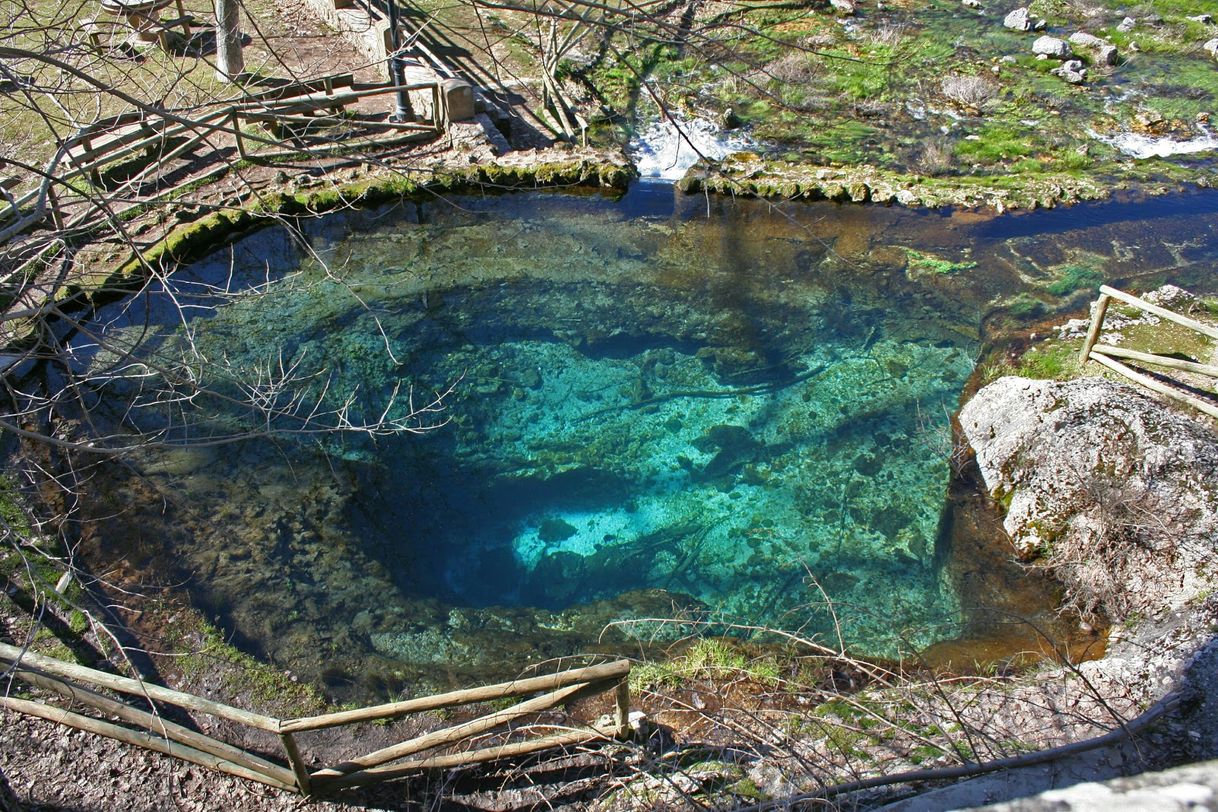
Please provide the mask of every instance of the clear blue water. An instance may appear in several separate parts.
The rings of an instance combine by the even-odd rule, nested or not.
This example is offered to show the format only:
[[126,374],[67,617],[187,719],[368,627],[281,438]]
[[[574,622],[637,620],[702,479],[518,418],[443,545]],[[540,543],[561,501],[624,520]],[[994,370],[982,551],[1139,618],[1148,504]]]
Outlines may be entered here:
[[[676,197],[669,187],[644,185],[625,199],[537,195],[413,204],[302,223],[303,235],[264,230],[182,274],[175,298],[154,292],[101,313],[113,337],[152,334],[161,367],[196,370],[228,400],[196,398],[190,410],[156,400],[157,375],[108,385],[128,421],[178,441],[266,428],[271,435],[234,444],[148,451],[136,461],[141,477],[106,475],[102,544],[134,566],[184,579],[196,599],[245,645],[302,673],[365,692],[423,676],[513,673],[524,661],[673,639],[713,621],[715,632],[771,627],[844,641],[861,653],[888,656],[959,635],[966,618],[944,565],[951,417],[978,355],[983,323],[999,301],[1029,287],[1027,277],[1080,250],[1105,250],[1127,262],[1138,235],[1110,207],[1054,243],[1024,224],[863,207],[791,206]],[[451,388],[441,411],[410,423],[433,430],[379,437],[317,431],[301,414],[341,410],[350,423],[405,418],[409,394],[416,406]],[[253,381],[288,414],[268,421],[241,404]],[[971,267],[957,274],[918,273],[908,248]],[[184,303],[196,314],[185,329],[176,323]],[[272,388],[285,369],[296,386]]]

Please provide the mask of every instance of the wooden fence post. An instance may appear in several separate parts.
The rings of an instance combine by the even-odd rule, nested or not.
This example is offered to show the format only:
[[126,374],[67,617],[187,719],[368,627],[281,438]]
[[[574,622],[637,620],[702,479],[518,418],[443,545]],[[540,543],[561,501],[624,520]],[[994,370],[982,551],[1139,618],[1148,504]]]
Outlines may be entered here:
[[1085,366],[1088,361],[1092,347],[1097,342],[1111,297],[1107,294],[1101,293],[1096,303],[1096,308],[1092,318],[1090,326],[1079,357],[1079,366]]
[[290,766],[295,776],[301,795],[308,797],[311,793],[310,776],[307,767],[302,758],[293,736],[291,733],[280,733],[280,738],[284,746]]
[[615,693],[615,725],[617,730],[616,735],[620,738],[624,738],[629,734],[630,726],[630,691],[628,678],[624,678],[618,683]]

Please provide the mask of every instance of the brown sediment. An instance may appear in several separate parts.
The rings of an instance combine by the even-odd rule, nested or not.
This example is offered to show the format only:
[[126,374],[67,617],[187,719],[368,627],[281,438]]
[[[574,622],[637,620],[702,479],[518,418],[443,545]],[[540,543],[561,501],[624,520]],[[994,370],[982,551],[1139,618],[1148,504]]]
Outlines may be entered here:
[[965,623],[959,638],[935,643],[920,655],[923,662],[932,668],[963,672],[1067,659],[1074,663],[1101,658],[1106,650],[1108,627],[1084,623],[1075,615],[1060,612],[1064,588],[1041,569],[1021,562],[1002,524],[1000,509],[986,493],[975,463],[971,461],[954,478],[950,489],[945,539],[948,546],[946,574],[961,601]]

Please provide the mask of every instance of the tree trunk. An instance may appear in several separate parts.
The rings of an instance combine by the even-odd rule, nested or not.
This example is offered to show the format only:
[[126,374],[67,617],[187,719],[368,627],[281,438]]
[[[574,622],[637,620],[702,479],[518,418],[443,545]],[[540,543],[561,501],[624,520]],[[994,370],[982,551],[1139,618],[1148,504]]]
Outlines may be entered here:
[[242,50],[242,37],[239,27],[240,20],[238,0],[214,0],[216,23],[216,75],[222,81],[236,81],[244,72],[244,64]]

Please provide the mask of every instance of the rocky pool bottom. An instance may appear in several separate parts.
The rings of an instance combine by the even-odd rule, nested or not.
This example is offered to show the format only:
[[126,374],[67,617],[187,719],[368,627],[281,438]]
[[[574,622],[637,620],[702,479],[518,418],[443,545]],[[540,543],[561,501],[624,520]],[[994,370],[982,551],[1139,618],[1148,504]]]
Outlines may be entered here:
[[[455,382],[435,431],[376,439],[280,431],[268,439],[149,452],[128,468],[107,467],[94,478],[92,554],[150,582],[182,585],[237,643],[349,699],[508,677],[528,663],[586,653],[652,653],[687,635],[731,633],[762,642],[756,627],[773,627],[835,644],[838,631],[855,651],[885,657],[922,649],[931,662],[965,665],[1037,647],[1038,628],[1066,635],[1052,588],[1014,565],[994,513],[965,478],[952,476],[950,419],[979,352],[981,319],[994,300],[1027,294],[1030,267],[1052,280],[1080,251],[1109,252],[1115,265],[1166,256],[1159,269],[1207,261],[1194,238],[1144,248],[1148,224],[1104,216],[1079,219],[1071,230],[971,221],[882,210],[717,202],[714,213],[653,193],[641,201],[529,196],[369,211],[304,223],[306,244],[281,231],[263,231],[176,277],[175,303],[157,292],[98,314],[114,341],[130,340],[152,323],[156,337],[141,345],[166,367],[208,359],[219,390],[236,399],[245,383],[287,366],[311,399],[349,405],[350,420],[399,416],[408,390],[418,403]],[[108,379],[109,403],[143,428],[197,438],[243,426],[247,411],[213,406],[188,414],[161,408],[157,381]],[[112,357],[81,343],[81,359],[100,375]],[[183,330],[175,318],[184,297],[206,308]]]

